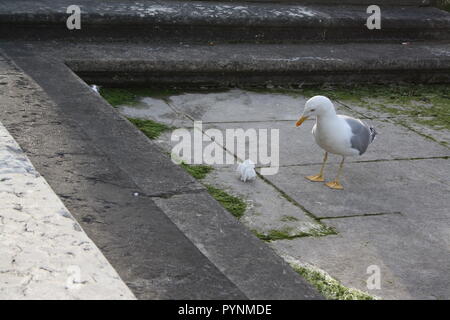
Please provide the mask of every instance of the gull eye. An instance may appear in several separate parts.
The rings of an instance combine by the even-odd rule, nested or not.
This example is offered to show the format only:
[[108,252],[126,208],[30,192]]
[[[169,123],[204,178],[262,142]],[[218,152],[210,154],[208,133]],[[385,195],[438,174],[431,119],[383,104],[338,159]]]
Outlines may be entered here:
[[312,112],[313,112],[316,110],[314,109],[309,110]]

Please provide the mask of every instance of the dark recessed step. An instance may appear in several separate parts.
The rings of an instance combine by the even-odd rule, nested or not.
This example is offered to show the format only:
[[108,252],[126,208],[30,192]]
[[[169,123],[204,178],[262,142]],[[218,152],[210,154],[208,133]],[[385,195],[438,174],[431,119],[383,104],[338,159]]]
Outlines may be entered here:
[[[58,54],[64,56],[67,65],[82,78],[91,83],[113,85],[159,85],[163,84],[188,85],[262,85],[267,83],[278,84],[309,84],[336,83],[340,84],[363,83],[411,82],[416,83],[450,83],[450,43],[429,43],[392,44],[356,43],[345,44],[329,43],[286,45],[250,44],[226,44],[213,46],[168,44],[153,47],[145,44],[123,45],[106,44],[65,46]],[[104,53],[98,58],[100,52]]]
[[401,41],[424,40],[450,40],[450,14],[433,7],[401,7],[381,6],[382,13],[381,30],[369,30],[365,25],[368,17],[366,5],[353,6],[333,5],[303,5],[279,3],[231,3],[178,1],[160,2],[146,1],[118,1],[78,0],[82,10],[81,23],[81,30],[67,30],[66,25],[67,14],[66,7],[74,1],[60,0],[57,7],[50,0],[37,2],[28,0],[18,2],[7,0],[0,3],[0,37],[4,39],[9,38],[52,39],[99,39],[145,41],[191,41],[204,42],[285,42],[320,41]]

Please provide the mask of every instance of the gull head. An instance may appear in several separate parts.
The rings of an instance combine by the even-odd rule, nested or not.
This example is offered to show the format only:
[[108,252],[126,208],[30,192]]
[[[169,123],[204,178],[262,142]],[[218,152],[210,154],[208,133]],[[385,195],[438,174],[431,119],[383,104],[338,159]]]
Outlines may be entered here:
[[299,126],[306,120],[310,117],[316,116],[320,116],[330,112],[334,112],[334,106],[330,99],[324,96],[314,96],[307,101],[305,105],[303,113],[298,121],[297,120],[296,126]]

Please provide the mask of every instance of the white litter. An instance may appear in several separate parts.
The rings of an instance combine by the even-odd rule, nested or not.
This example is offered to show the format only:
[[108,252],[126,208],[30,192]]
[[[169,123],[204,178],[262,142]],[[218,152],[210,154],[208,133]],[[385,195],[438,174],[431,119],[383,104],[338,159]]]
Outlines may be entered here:
[[94,84],[90,86],[92,90],[99,94],[100,88],[100,86]]
[[244,182],[250,181],[256,179],[255,163],[248,159],[238,165],[237,171],[240,173],[240,180]]

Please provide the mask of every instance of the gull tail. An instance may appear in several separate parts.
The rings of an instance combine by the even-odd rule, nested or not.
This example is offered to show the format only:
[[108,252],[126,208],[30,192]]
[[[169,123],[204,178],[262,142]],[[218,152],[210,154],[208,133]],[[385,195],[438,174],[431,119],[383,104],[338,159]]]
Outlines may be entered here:
[[375,128],[371,126],[369,127],[370,133],[370,143],[372,143],[375,139],[378,133],[375,129]]

